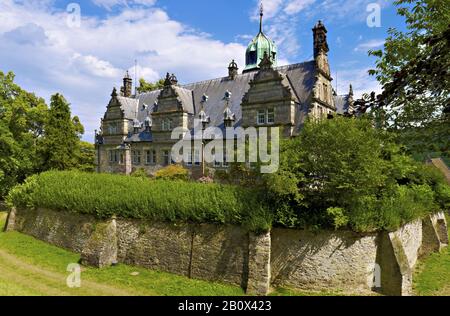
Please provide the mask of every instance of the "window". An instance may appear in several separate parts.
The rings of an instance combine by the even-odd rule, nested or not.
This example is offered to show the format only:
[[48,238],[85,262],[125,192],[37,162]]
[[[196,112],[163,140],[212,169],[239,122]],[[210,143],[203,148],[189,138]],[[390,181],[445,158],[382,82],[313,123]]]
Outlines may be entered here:
[[132,152],[132,163],[135,165],[139,165],[141,162],[141,151],[135,150],[133,151]]
[[225,151],[223,158],[223,167],[227,167],[229,166],[228,159],[228,153]]
[[267,110],[267,123],[270,124],[274,124],[275,122],[275,112],[273,108]]
[[266,114],[265,110],[258,110],[257,119],[257,123],[258,125],[262,125],[266,123]]
[[123,153],[117,150],[110,150],[109,153],[109,162],[112,163],[123,163]]
[[170,159],[170,155],[169,150],[164,150],[163,153],[163,159],[164,165],[169,165]]
[[200,156],[200,150],[196,149],[195,151],[194,149],[194,162],[196,166],[200,166],[201,162],[200,159],[201,161]]
[[187,154],[187,160],[186,162],[187,166],[192,166],[192,160],[193,156],[191,151],[190,150]]
[[246,64],[248,65],[252,65],[257,63],[257,52],[255,51],[251,51],[247,53],[246,58]]
[[108,132],[110,135],[114,135],[119,133],[119,124],[117,122],[113,122],[108,124]]
[[154,150],[147,150],[145,154],[146,154],[146,164],[148,165],[152,164],[156,164],[156,151]]
[[119,162],[120,164],[124,164],[124,160],[125,162],[124,157],[124,153],[121,151],[119,154]]
[[173,122],[171,119],[166,119],[162,120],[162,130],[164,131],[168,131],[172,130]]
[[328,86],[325,82],[323,85],[324,100],[328,100]]
[[275,112],[273,108],[268,108],[270,109],[262,110],[258,110],[257,115],[257,124],[259,125],[270,124],[274,124],[275,122]]

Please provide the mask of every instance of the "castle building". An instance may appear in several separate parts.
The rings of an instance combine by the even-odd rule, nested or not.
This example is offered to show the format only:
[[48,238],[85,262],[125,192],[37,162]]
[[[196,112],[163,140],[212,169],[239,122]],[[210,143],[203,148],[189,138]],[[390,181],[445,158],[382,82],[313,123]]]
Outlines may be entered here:
[[[320,20],[313,28],[314,60],[283,66],[277,66],[278,52],[277,46],[263,31],[263,13],[261,9],[259,32],[246,49],[246,64],[241,74],[237,64],[233,59],[228,67],[228,76],[184,85],[180,85],[175,75],[167,73],[163,89],[141,94],[132,95],[132,80],[127,71],[119,94],[115,87],[102,122],[100,132],[96,134],[97,172],[104,172],[129,174],[135,170],[143,168],[149,173],[153,173],[159,169],[172,163],[171,148],[178,140],[171,139],[172,130],[177,127],[194,130],[194,119],[200,119],[204,125],[217,127],[223,130],[228,127],[280,127],[283,137],[294,137],[298,135],[308,117],[319,119],[348,114],[353,111],[353,92],[351,87],[348,95],[338,96],[333,89],[328,54],[327,29]],[[195,148],[184,165],[194,171],[200,168],[199,158],[202,154]],[[229,164],[225,161],[207,166],[216,169],[226,169]]]

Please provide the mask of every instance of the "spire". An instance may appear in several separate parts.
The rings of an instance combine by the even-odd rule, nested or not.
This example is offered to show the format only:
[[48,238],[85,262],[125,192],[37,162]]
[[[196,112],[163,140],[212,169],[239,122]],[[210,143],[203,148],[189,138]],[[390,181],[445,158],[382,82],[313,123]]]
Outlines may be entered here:
[[350,96],[354,96],[354,94],[352,84],[350,84],[349,90],[349,94]]
[[263,31],[263,26],[262,21],[263,23],[264,10],[263,3],[261,0],[260,7],[260,31],[258,32],[262,33]]

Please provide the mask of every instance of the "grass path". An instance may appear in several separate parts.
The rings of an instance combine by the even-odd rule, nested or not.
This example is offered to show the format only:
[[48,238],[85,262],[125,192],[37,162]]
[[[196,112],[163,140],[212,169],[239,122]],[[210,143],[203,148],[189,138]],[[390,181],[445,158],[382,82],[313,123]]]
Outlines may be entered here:
[[[417,295],[426,296],[450,296],[450,247],[448,247],[440,253],[434,253],[420,262],[416,270],[414,281],[414,290]],[[450,217],[447,215],[447,222],[450,224]],[[449,235],[450,233],[450,225],[449,226]]]
[[[208,295],[239,296],[245,294],[240,287],[190,279],[180,276],[124,265],[102,269],[83,267],[81,275],[81,288],[69,288],[66,284],[66,280],[69,274],[66,270],[68,264],[75,263],[80,259],[79,255],[51,245],[17,232],[10,232],[6,233],[0,232],[0,295],[37,295],[66,296],[75,295],[79,296],[90,295],[100,296],[159,295],[181,295],[204,296]],[[3,228],[6,217],[6,213],[0,213],[0,229]]]

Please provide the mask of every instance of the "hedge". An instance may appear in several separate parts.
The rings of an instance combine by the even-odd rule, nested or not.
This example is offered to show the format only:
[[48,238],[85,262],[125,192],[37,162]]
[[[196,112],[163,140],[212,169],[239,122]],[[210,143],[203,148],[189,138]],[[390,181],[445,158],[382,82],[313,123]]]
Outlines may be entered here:
[[271,216],[262,203],[259,193],[254,190],[229,185],[205,184],[189,182],[143,179],[118,175],[85,173],[74,171],[67,171],[61,172],[51,171],[29,177],[25,183],[16,187],[10,191],[7,201],[12,206],[31,208],[44,208],[93,215],[99,218],[108,218],[114,215],[118,217],[177,223],[182,222],[228,224],[236,224],[244,226],[255,232],[271,230]]

